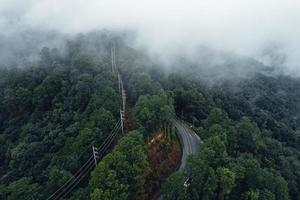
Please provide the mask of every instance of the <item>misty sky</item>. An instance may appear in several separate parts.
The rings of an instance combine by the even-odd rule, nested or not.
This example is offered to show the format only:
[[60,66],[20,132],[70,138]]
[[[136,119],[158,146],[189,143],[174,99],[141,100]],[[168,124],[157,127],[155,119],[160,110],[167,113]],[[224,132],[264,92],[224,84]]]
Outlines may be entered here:
[[261,59],[266,50],[271,50],[278,54],[287,54],[287,71],[300,73],[300,51],[298,46],[300,42],[300,0],[151,0],[147,1],[143,0],[44,0],[0,0],[0,27],[2,34],[13,34],[29,28],[44,30],[54,30],[70,34],[74,34],[103,28],[120,30],[124,29],[137,31],[138,41],[154,51],[164,54],[192,49],[200,44],[217,49],[255,57]]

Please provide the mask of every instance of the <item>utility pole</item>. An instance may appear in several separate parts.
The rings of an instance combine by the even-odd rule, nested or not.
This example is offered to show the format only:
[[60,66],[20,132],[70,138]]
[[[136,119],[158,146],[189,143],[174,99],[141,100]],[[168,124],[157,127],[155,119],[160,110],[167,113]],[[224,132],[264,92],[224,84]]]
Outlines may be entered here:
[[124,89],[123,88],[122,86],[122,104],[123,108],[124,114],[125,117],[125,113],[126,109],[125,107],[126,105],[126,94]]
[[126,96],[124,89],[123,84],[120,73],[119,73],[117,69],[116,62],[115,57],[116,59],[115,50],[115,46],[116,45],[112,44],[111,51],[111,55],[112,69],[113,73],[117,74],[118,84],[120,94],[121,92],[122,104],[120,110],[121,128],[122,134],[124,134],[124,130],[125,112],[125,104],[126,99],[125,94]]
[[96,166],[97,165],[97,161],[99,157],[98,154],[98,149],[96,147],[92,146],[93,154],[95,165]]
[[120,74],[118,72],[118,80],[119,92],[121,92],[122,87]]
[[125,116],[124,111],[120,110],[121,126],[122,135],[123,133],[124,135],[124,124]]

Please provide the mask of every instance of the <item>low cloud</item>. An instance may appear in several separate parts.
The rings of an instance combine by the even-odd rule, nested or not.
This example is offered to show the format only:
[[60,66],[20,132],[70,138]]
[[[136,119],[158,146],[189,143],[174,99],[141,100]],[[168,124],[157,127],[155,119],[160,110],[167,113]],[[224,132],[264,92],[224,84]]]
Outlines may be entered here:
[[287,73],[300,75],[300,51],[298,45],[300,41],[300,2],[296,0],[207,0],[192,0],[188,1],[178,0],[153,0],[149,1],[141,0],[91,0],[87,1],[79,0],[28,0],[24,1],[14,0],[2,0],[0,7],[0,27],[4,36],[15,34],[29,29],[43,31],[56,31],[66,34],[76,34],[80,32],[87,32],[98,29],[123,30],[136,30],[138,44],[147,46],[153,53],[157,53],[167,57],[182,52],[192,52],[200,45],[223,51],[245,56],[253,57],[270,65],[282,65]]

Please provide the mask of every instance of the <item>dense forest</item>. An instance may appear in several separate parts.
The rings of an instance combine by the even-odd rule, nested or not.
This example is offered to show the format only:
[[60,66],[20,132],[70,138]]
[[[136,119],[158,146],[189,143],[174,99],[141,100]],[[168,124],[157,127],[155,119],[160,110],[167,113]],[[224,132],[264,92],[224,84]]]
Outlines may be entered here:
[[[42,47],[37,60],[24,63],[24,66],[1,66],[0,74],[0,194],[3,199],[15,200],[20,199],[46,199],[62,185],[69,180],[91,155],[93,145],[100,145],[114,128],[119,119],[119,110],[121,99],[118,89],[117,77],[111,69],[111,45],[116,47],[116,61],[124,83],[133,126],[117,139],[110,150],[91,172],[65,199],[123,199],[147,199],[147,181],[153,170],[147,157],[146,142],[159,130],[166,126],[175,115],[190,125],[203,141],[198,154],[190,156],[185,170],[175,172],[167,178],[161,189],[163,199],[222,199],[269,200],[300,199],[300,79],[274,73],[272,66],[266,66],[252,59],[236,57],[222,54],[223,62],[212,66],[214,56],[219,56],[201,48],[197,61],[179,59],[172,62],[172,67],[149,56],[140,49],[132,47],[124,35],[103,31],[78,36],[65,42],[64,49]],[[240,66],[248,68],[244,74],[237,70]],[[211,65],[210,70],[205,71],[204,65]]]
[[[22,68],[1,68],[1,75],[0,117],[1,145],[1,193],[9,199],[24,199],[32,197],[40,199],[44,198],[67,180],[81,165],[89,157],[92,145],[98,145],[113,128],[119,116],[119,104],[120,98],[117,87],[116,77],[111,73],[110,66],[106,64],[105,55],[91,57],[92,53],[87,51],[87,42],[83,42],[84,38],[74,41],[68,41],[66,51],[63,55],[58,49],[50,49],[46,47],[41,50],[40,59]],[[99,44],[99,52],[104,48],[105,44]]]
[[[167,181],[162,190],[164,199],[278,199],[300,199],[300,193],[300,110],[300,79],[285,75],[278,74],[276,66],[266,66],[256,60],[247,58],[240,58],[212,52],[204,48],[199,51],[199,58],[198,62],[179,59],[175,61],[171,72],[168,66],[164,67],[158,63],[141,56],[135,60],[134,64],[122,67],[124,75],[129,71],[133,71],[144,79],[138,81],[137,87],[148,85],[151,94],[159,84],[173,99],[176,115],[190,124],[203,141],[199,155],[191,156],[184,172],[175,172]],[[214,58],[215,55],[224,59],[221,64],[215,65],[211,64],[209,60]],[[128,79],[127,88],[134,88]],[[183,186],[188,179],[189,187]],[[210,65],[210,69],[205,69],[205,64]],[[239,67],[247,69],[242,73]]]
[[[85,36],[81,35],[73,39],[67,41],[65,49],[61,52],[57,49],[42,48],[38,60],[29,62],[23,67],[1,66],[1,72],[0,121],[1,154],[0,171],[1,175],[0,184],[0,194],[3,199],[46,199],[71,178],[90,156],[92,152],[92,146],[100,145],[114,128],[119,120],[119,110],[121,99],[118,89],[117,76],[111,71],[111,48],[113,43],[121,45],[121,41],[104,31],[90,34]],[[148,83],[140,88],[134,86],[139,80],[144,81],[140,75],[132,74],[130,83],[135,90],[129,93],[129,101],[136,105],[133,109],[137,131],[130,133],[121,140],[111,153],[104,158],[91,175],[91,179],[85,181],[71,196],[65,197],[72,199],[131,199],[136,196],[144,194],[144,182],[149,169],[144,144],[144,138],[149,137],[150,133],[162,127],[175,114],[172,100],[157,83],[157,87],[148,93],[149,86],[153,83]],[[151,123],[148,119],[155,119]]]
[[[247,78],[225,79],[219,79],[217,83],[212,85],[204,82],[206,76],[201,80],[194,79],[186,80],[188,73],[199,74],[196,67],[187,73],[183,72],[173,74],[168,86],[173,92],[177,114],[190,123],[203,140],[200,153],[190,158],[187,168],[183,173],[179,172],[174,173],[168,180],[164,188],[165,199],[296,199],[300,199],[300,131],[299,121],[300,89],[300,79],[281,75],[268,75],[264,70],[254,73]],[[190,185],[186,188],[182,185],[188,176]]]

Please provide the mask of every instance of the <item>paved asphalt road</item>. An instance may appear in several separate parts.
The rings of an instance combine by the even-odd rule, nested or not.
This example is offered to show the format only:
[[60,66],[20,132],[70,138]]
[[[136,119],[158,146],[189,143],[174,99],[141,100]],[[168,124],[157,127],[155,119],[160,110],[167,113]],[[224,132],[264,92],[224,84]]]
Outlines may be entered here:
[[186,164],[186,160],[188,155],[198,153],[200,149],[201,140],[199,136],[193,131],[189,128],[183,123],[179,120],[175,119],[172,121],[175,126],[177,129],[182,142],[182,155],[181,164],[179,170],[183,170],[185,168]]
[[[182,143],[182,153],[181,164],[179,170],[181,170],[181,171],[185,168],[186,164],[186,160],[189,154],[196,154],[199,152],[200,148],[201,140],[199,136],[187,126],[179,120],[175,119],[173,119],[172,122],[177,129]],[[158,198],[158,200],[163,200],[163,197],[160,195]]]

